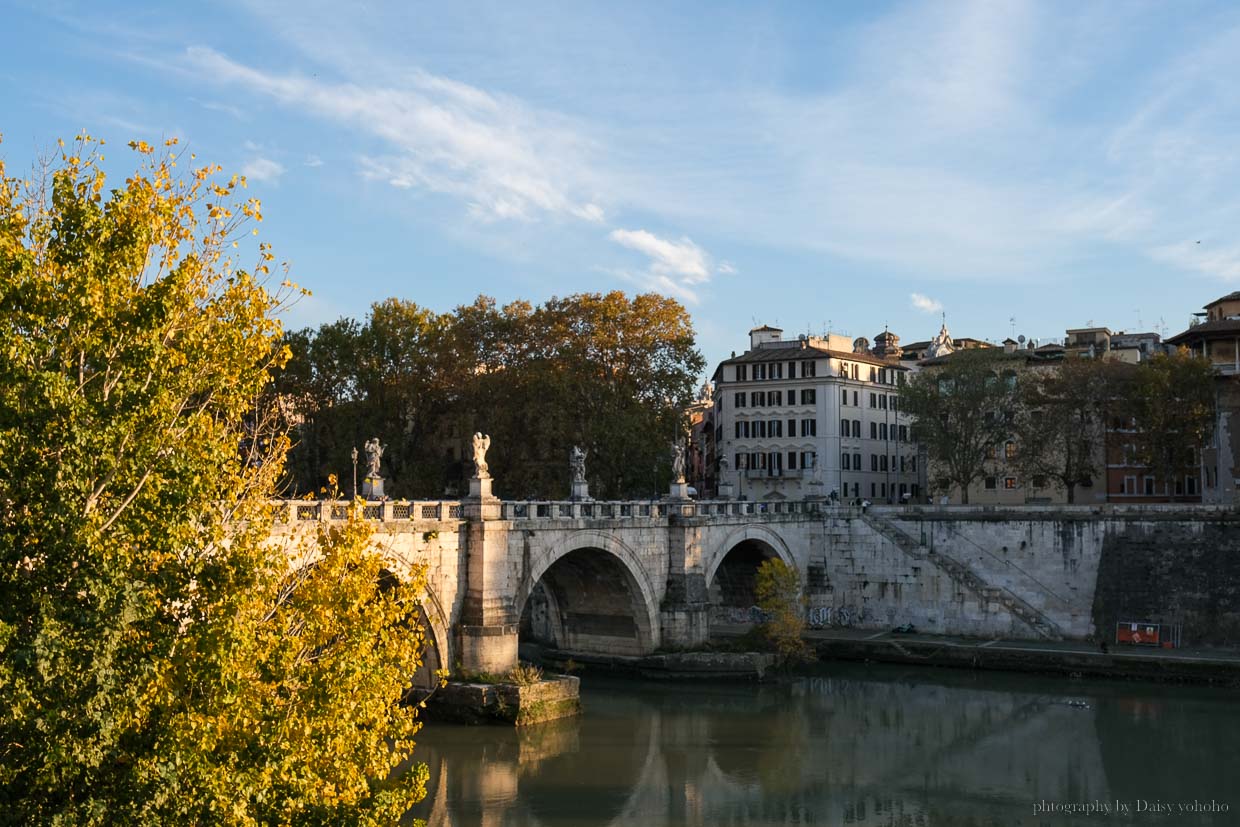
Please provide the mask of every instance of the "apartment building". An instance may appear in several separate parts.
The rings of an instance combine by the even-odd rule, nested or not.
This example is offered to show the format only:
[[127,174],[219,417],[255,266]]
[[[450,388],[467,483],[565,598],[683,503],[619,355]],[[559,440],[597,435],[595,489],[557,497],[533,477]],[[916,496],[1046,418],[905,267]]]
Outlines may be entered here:
[[875,502],[921,501],[925,494],[925,476],[911,432],[909,418],[899,410],[898,390],[911,367],[900,362],[899,337],[886,331],[876,336],[873,349],[865,338],[852,339],[834,334],[784,340],[780,328],[764,326],[750,330],[750,349],[720,363],[713,374],[716,471],[719,489],[747,499],[794,499],[835,494],[842,499],[869,499]]

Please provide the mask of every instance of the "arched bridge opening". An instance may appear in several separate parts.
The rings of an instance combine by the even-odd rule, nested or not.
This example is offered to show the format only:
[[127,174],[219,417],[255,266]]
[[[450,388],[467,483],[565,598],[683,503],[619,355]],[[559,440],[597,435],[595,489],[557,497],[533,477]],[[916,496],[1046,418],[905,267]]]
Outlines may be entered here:
[[758,602],[756,590],[758,571],[762,564],[769,560],[780,559],[780,555],[771,544],[762,540],[750,538],[742,540],[732,547],[721,560],[708,586],[708,592],[713,607],[725,610],[747,610]]
[[[423,700],[439,686],[439,673],[446,660],[446,652],[441,650],[444,626],[438,616],[437,605],[430,595],[418,603],[412,617],[407,620],[404,630],[406,634],[419,636],[421,640],[420,665],[410,677],[405,700],[414,702]],[[399,576],[384,568],[380,573],[377,587],[380,592],[385,592],[400,585]],[[433,621],[432,614],[436,615]]]
[[522,609],[519,628],[521,641],[555,649],[602,654],[641,655],[650,652],[655,646],[651,619],[642,589],[631,571],[617,556],[600,548],[580,548],[566,554],[551,564],[533,585]]

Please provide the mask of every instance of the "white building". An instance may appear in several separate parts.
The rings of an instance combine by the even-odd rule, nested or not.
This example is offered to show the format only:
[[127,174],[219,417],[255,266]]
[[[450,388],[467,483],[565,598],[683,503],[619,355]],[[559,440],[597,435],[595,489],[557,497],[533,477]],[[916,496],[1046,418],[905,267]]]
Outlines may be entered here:
[[900,363],[898,337],[886,332],[878,335],[873,349],[863,337],[854,341],[836,334],[783,341],[781,329],[765,326],[750,330],[750,350],[721,362],[714,373],[715,452],[720,490],[748,499],[793,499],[837,493],[842,499],[867,498],[875,502],[900,502],[906,493],[915,502],[925,495],[924,471],[918,467],[917,447],[910,439],[910,419],[899,411],[898,389],[911,367]]

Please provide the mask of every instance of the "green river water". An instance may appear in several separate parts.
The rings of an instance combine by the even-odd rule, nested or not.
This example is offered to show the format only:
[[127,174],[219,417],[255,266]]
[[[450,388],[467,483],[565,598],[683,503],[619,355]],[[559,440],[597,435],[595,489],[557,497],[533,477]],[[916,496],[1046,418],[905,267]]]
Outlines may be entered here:
[[583,677],[583,716],[524,729],[431,724],[422,734],[416,755],[431,771],[430,795],[412,814],[435,827],[572,827],[692,825],[916,825],[1240,825],[1240,694],[1235,690],[860,664],[822,664],[815,675],[772,684],[669,683]]

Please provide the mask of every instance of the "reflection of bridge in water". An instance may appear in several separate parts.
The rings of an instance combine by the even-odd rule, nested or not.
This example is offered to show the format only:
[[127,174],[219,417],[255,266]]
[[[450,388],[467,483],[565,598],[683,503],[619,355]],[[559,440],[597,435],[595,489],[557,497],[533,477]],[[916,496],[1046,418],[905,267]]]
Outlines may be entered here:
[[[374,544],[389,558],[395,573],[423,563],[430,573],[424,613],[435,644],[430,666],[460,666],[472,671],[504,672],[516,663],[518,635],[570,651],[642,656],[662,647],[696,647],[708,639],[711,622],[752,616],[756,571],[765,560],[778,559],[797,570],[805,587],[810,625],[883,629],[909,621],[926,631],[1006,637],[1083,636],[1090,631],[1090,608],[1104,528],[1064,527],[1062,511],[1024,514],[1010,520],[968,509],[933,510],[871,508],[869,513],[820,501],[743,502],[739,501],[507,502],[488,497],[463,500],[365,503],[362,514],[375,525]],[[348,518],[349,502],[283,502],[275,538],[291,545],[320,525]]]
[[[433,825],[575,825],[857,824],[862,825],[1057,824],[1071,822],[1032,816],[1035,801],[1081,802],[1139,797],[1184,800],[1218,798],[1228,787],[1230,769],[1222,751],[1204,757],[1194,743],[1205,737],[1215,747],[1240,735],[1240,714],[1220,691],[1080,682],[1013,676],[851,666],[832,669],[836,676],[763,686],[598,683],[585,685],[586,715],[525,730],[434,726],[425,733],[417,755],[432,767],[431,795],[416,813]],[[1070,706],[1060,699],[1066,686],[1088,706]],[[1149,777],[1150,766],[1158,766],[1162,781]]]

